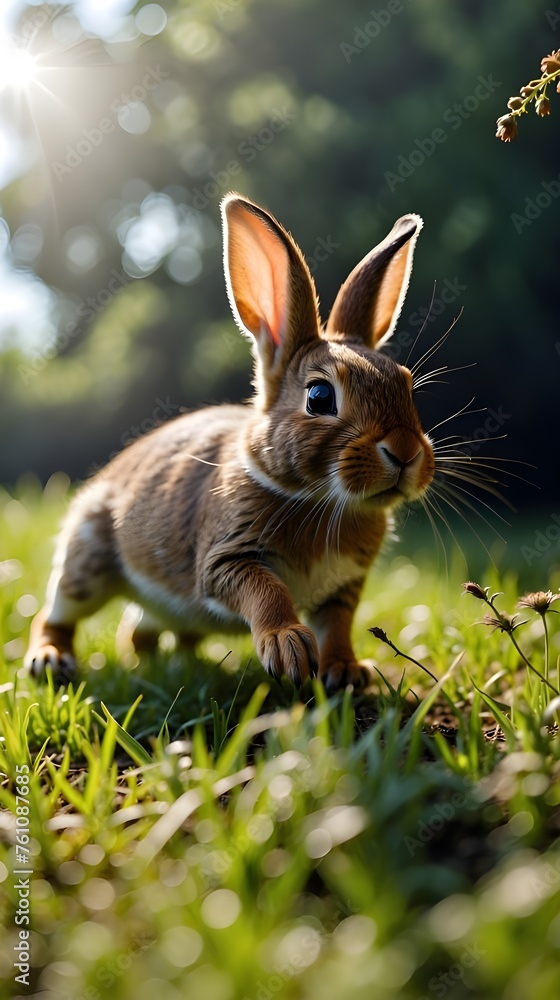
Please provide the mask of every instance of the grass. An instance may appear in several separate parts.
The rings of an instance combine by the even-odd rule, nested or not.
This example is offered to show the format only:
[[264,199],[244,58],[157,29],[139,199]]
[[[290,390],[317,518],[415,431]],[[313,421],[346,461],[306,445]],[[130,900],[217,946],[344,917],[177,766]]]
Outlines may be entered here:
[[[157,993],[166,1000],[312,1000],[402,1000],[556,996],[560,973],[560,809],[558,707],[554,694],[523,661],[507,633],[477,624],[486,608],[470,595],[461,596],[461,575],[389,552],[371,578],[355,624],[357,651],[377,662],[373,694],[354,699],[349,690],[327,701],[320,684],[308,684],[301,693],[265,677],[246,640],[208,639],[199,660],[164,649],[149,661],[117,663],[113,639],[120,609],[116,605],[81,628],[78,644],[81,661],[90,667],[77,687],[60,690],[18,675],[29,621],[43,595],[56,526],[64,509],[66,482],[56,476],[43,493],[30,481],[15,495],[1,494],[0,612],[3,658],[0,662],[0,913],[5,929],[0,958],[0,978],[15,995],[78,1000],[152,1000]],[[555,615],[549,614],[548,665],[545,661],[542,619],[526,609],[514,637],[534,667],[557,687],[560,638]],[[495,607],[512,612],[519,594],[515,577],[486,573],[480,583],[505,592]],[[438,684],[367,630],[381,628],[404,654],[422,663],[439,679]],[[29,975],[13,966],[18,953],[25,971],[25,947],[31,952]],[[27,926],[26,877],[31,881],[31,922]],[[560,577],[552,575],[539,586],[558,589]]]

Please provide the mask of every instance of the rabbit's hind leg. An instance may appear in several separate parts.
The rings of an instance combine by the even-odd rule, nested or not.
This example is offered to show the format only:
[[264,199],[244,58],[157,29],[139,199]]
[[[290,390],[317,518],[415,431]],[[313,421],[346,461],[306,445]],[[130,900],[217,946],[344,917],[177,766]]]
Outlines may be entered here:
[[68,683],[75,676],[77,668],[73,648],[74,631],[78,621],[95,613],[118,591],[121,578],[114,541],[111,511],[101,503],[84,504],[82,494],[72,508],[58,543],[54,564],[48,586],[45,606],[37,614],[32,624],[28,649],[24,665],[36,676],[43,674],[46,668],[50,668],[59,683]]
[[166,626],[154,615],[136,603],[129,603],[125,608],[117,629],[116,640],[117,655],[122,658],[128,656],[133,652],[153,654],[157,652],[160,635]]
[[158,651],[160,637],[163,632],[171,632],[175,637],[175,648],[182,652],[192,652],[201,638],[200,633],[171,627],[153,613],[135,603],[129,603],[124,611],[117,630],[116,640],[117,654],[122,658],[132,653],[153,655]]

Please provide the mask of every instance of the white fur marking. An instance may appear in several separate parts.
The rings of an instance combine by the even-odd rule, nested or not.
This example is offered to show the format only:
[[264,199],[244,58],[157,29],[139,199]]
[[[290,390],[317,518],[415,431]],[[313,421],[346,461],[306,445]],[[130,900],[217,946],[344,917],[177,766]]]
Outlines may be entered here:
[[240,458],[244,470],[251,480],[263,488],[280,496],[284,497],[297,498],[304,495],[302,491],[289,491],[282,487],[258,467],[246,449],[242,448]]
[[141,606],[146,606],[157,614],[164,622],[172,627],[180,625],[196,632],[207,633],[218,628],[220,623],[232,627],[243,625],[242,620],[217,601],[207,598],[199,599],[193,595],[173,594],[162,585],[149,579],[137,571],[126,566],[125,572],[126,578],[130,585],[135,599]]
[[332,596],[344,585],[365,575],[366,570],[350,556],[340,556],[330,553],[314,564],[308,573],[299,572],[283,562],[274,566],[275,570],[286,585],[298,610],[312,610],[322,604]]

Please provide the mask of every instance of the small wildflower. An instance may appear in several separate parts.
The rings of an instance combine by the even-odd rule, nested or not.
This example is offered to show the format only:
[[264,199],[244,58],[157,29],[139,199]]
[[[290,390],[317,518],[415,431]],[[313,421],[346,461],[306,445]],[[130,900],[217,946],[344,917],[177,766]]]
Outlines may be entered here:
[[518,606],[528,608],[536,612],[541,615],[545,615],[549,610],[551,604],[560,598],[560,594],[554,594],[549,590],[545,592],[538,592],[525,594],[518,602]]
[[379,627],[375,626],[370,628],[369,627],[369,631],[377,638],[381,641],[387,644],[392,645],[385,631]]
[[541,65],[542,77],[531,80],[520,88],[519,95],[511,96],[506,103],[509,113],[498,118],[496,136],[501,141],[510,142],[518,136],[517,119],[520,114],[527,112],[529,103],[533,103],[538,117],[548,117],[551,113],[551,103],[547,96],[547,87],[554,83],[556,91],[560,94],[560,48],[541,58]]
[[394,650],[396,656],[400,656],[416,665],[426,673],[437,683],[437,679],[433,673],[426,667],[422,663],[398,649],[394,643],[389,638],[384,630],[376,626],[368,628],[368,631],[381,641],[387,644],[390,648]]
[[541,69],[544,74],[548,75],[560,70],[560,50],[556,50],[549,55],[543,58],[541,62]]
[[512,115],[507,114],[500,117],[497,121],[497,126],[496,137],[505,142],[509,142],[517,137],[518,131],[516,122]]
[[550,100],[546,96],[542,95],[536,100],[535,105],[535,109],[537,114],[542,117],[550,115],[551,111]]
[[515,615],[512,616],[505,612],[496,612],[495,618],[491,613],[486,613],[481,624],[485,624],[493,627],[503,632],[512,633],[514,629],[526,623],[515,621],[519,617]]
[[465,593],[468,593],[480,600],[487,601],[488,593],[488,588],[482,588],[478,583],[470,581],[462,585],[464,589]]

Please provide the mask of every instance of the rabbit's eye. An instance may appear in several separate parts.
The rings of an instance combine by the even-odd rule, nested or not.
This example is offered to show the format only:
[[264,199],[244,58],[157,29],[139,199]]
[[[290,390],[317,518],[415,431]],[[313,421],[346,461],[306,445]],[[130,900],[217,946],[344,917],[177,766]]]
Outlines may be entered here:
[[308,387],[307,406],[307,412],[316,415],[337,415],[336,398],[335,391],[332,385],[326,381],[318,381]]

